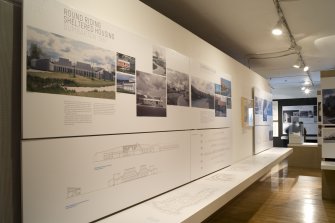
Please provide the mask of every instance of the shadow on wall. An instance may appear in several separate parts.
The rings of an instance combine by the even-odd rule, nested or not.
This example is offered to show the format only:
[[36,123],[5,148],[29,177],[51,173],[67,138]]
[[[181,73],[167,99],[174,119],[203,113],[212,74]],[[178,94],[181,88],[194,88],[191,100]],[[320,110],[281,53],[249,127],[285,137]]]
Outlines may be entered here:
[[21,175],[20,171],[21,167],[20,141],[21,135],[21,131],[20,127],[21,123],[21,47],[21,29],[22,21],[21,17],[22,11],[21,3],[8,1],[0,0],[0,43],[1,47],[0,56],[0,124],[0,222],[13,223],[17,223],[21,222]]

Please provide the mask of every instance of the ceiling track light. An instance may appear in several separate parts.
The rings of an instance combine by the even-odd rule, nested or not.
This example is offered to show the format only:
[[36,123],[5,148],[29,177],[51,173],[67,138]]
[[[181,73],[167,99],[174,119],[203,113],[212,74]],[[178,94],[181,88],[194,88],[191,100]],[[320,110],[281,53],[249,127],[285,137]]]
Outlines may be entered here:
[[302,66],[302,62],[299,57],[295,63],[294,63],[293,67],[298,69],[299,68],[303,67]]
[[289,27],[285,17],[282,9],[279,2],[281,0],[273,0],[273,2],[276,8],[279,19],[280,25],[286,29],[286,32],[290,40],[291,45],[290,48],[295,50],[297,55],[298,55],[298,59],[300,62],[300,64],[295,64],[294,67],[297,68],[302,68],[303,66],[304,73],[305,71],[313,87],[314,85],[309,71],[309,67],[307,66],[306,65],[301,53],[301,47],[297,44],[295,39]]
[[280,18],[279,20],[275,26],[272,30],[272,34],[276,36],[279,36],[283,34],[283,26],[282,21]]
[[307,88],[304,90],[304,93],[308,95],[310,92],[311,94],[311,89]]

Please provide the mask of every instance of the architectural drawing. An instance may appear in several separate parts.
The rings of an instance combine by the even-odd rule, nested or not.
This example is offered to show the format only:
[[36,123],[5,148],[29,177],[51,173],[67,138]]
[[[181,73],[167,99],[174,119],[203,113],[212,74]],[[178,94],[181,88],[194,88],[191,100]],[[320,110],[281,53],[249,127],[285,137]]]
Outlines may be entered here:
[[133,181],[142,178],[147,177],[151,175],[157,174],[158,171],[156,167],[153,166],[141,165],[138,170],[136,169],[138,168],[134,167],[127,169],[124,170],[123,173],[119,173],[113,174],[113,178],[108,181],[108,185],[110,186],[114,186],[131,181]]
[[234,174],[220,173],[218,173],[214,175],[207,178],[206,180],[215,182],[216,181],[231,181],[235,179]]
[[197,204],[205,200],[211,196],[212,194],[216,192],[216,190],[212,188],[205,188],[195,193],[186,192],[183,194],[179,194],[173,197],[165,199],[166,200],[157,201],[153,201],[152,204],[155,208],[167,214],[174,215],[180,214],[181,211],[186,208]]
[[138,143],[134,144],[124,145],[100,152],[95,153],[94,158],[94,162],[109,161],[116,159],[128,157],[133,156],[143,155],[145,154],[161,152],[179,149],[179,145],[177,144],[165,144],[167,145],[159,144],[141,144]]
[[79,187],[68,187],[67,190],[67,194],[66,198],[70,198],[78,196],[81,194],[81,188]]

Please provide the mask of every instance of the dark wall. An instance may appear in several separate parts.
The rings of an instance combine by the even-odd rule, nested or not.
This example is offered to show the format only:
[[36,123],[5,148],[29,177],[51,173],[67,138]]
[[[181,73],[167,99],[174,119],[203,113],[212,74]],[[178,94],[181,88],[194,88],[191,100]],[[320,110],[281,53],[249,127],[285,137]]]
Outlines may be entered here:
[[274,137],[273,140],[273,145],[276,147],[284,147],[287,145],[288,141],[286,140],[282,140],[281,137],[283,136],[282,131],[283,131],[282,120],[282,107],[285,106],[290,106],[309,105],[317,105],[317,98],[299,98],[295,99],[288,99],[272,100],[274,101],[278,101],[278,124],[279,130],[278,128],[279,133],[279,137]]
[[21,187],[20,164],[20,129],[21,117],[20,112],[21,96],[21,78],[20,74],[21,66],[21,4],[9,1],[0,0],[0,223],[16,223],[21,222],[21,197],[20,193]]

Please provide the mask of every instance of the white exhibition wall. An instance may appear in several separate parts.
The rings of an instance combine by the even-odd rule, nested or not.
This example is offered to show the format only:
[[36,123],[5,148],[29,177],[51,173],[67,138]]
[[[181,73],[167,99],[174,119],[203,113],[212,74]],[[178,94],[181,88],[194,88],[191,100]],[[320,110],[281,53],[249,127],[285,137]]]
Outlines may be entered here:
[[252,88],[256,86],[259,88],[270,92],[271,90],[266,79],[241,64],[203,40],[182,27],[144,4],[136,0],[126,0],[122,1],[114,0],[104,0],[97,3],[92,1],[70,0],[63,0],[64,3],[81,11],[91,14],[98,15],[99,19],[107,21],[123,29],[143,37],[151,41],[177,51],[209,66],[213,67],[222,73],[231,74],[232,88],[232,108],[235,114],[232,116],[233,130],[232,138],[233,140],[233,160],[237,161],[249,156],[252,154],[252,129],[244,129],[241,125],[241,114],[240,103],[241,97],[252,98]]
[[[23,198],[23,222],[51,221],[49,217],[66,222],[91,221],[100,218],[217,170],[253,154],[253,136],[251,128],[242,128],[241,117],[241,97],[252,98],[252,90],[255,86],[262,91],[270,91],[266,80],[191,33],[137,0],[112,1],[104,0],[99,2],[72,0],[67,1],[41,0],[24,1],[23,52],[28,52],[23,57],[22,87],[23,125],[22,158]],[[123,199],[119,198],[140,188],[146,190]],[[104,30],[97,32],[89,30],[96,28]],[[96,205],[101,208],[90,212]],[[268,129],[262,135],[268,136]],[[106,200],[106,195],[114,200]],[[231,92],[227,94],[227,85]],[[208,103],[203,104],[204,97]],[[230,100],[231,108],[227,108]]]
[[266,91],[259,89],[256,87],[253,89],[254,99],[254,153],[257,154],[272,147],[273,147],[273,121],[272,98],[272,94]]
[[138,35],[154,43],[173,49],[202,63],[214,68],[221,73],[231,75],[232,86],[232,110],[234,111],[232,117],[232,130],[233,162],[237,161],[252,155],[253,151],[252,145],[253,143],[252,129],[242,128],[241,121],[241,97],[252,98],[252,89],[254,86],[269,92],[271,91],[266,79],[241,64],[203,40],[182,27],[139,1],[135,0],[125,0],[121,1],[115,0],[103,0],[98,3],[93,1],[71,0],[62,0],[61,2],[86,13],[95,15],[99,18],[117,26],[123,29]]

